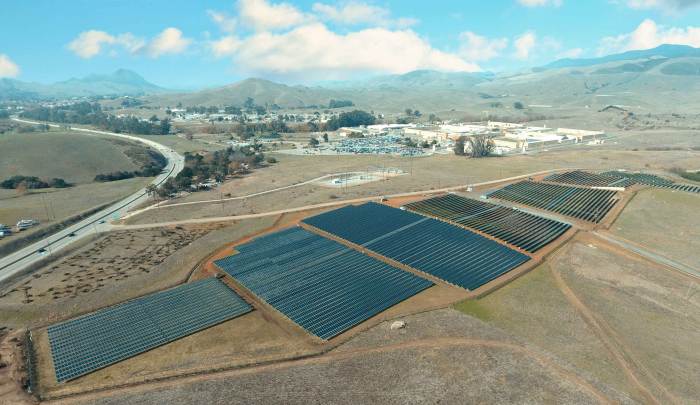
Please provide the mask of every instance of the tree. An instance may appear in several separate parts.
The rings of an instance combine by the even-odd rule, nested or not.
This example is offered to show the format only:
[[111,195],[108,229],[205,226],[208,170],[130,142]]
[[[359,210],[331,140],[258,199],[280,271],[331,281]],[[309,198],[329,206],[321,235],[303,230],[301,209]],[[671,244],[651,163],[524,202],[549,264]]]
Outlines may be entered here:
[[154,123],[158,121],[158,118],[155,114],[153,115],[149,118],[149,121]]
[[525,108],[523,103],[519,101],[515,101],[517,102],[514,102],[513,107],[518,110],[521,110]]
[[157,186],[153,184],[149,184],[145,189],[146,193],[149,197],[154,198],[157,194],[158,190]]
[[254,99],[250,97],[247,97],[246,101],[244,103],[244,108],[249,111],[254,109],[255,105]]
[[432,123],[439,121],[438,116],[437,118],[436,114],[430,114],[428,120],[431,124]]
[[355,110],[350,112],[344,112],[328,121],[326,124],[328,130],[334,131],[342,127],[354,127],[364,125],[373,125],[377,119],[371,114],[361,110]]
[[325,134],[324,132],[323,137],[324,142],[326,142],[326,144],[329,140],[328,134],[326,132]]
[[410,108],[406,108],[405,111],[406,116],[412,116],[413,114],[413,110]]
[[455,155],[461,156],[465,155],[465,150],[466,138],[465,136],[461,136],[455,141],[454,150]]
[[312,137],[311,137],[309,141],[309,146],[314,147],[314,148],[318,147],[319,143],[319,142],[316,138]]
[[477,135],[471,136],[468,140],[470,147],[470,153],[471,157],[476,158],[489,156],[492,152],[495,145],[492,139],[484,135]]

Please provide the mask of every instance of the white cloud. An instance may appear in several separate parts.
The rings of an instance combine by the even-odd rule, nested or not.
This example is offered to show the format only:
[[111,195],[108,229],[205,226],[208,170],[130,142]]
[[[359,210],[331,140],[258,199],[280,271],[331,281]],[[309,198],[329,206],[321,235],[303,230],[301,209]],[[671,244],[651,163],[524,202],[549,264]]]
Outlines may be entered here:
[[191,39],[183,37],[182,33],[183,32],[176,28],[170,27],[162,31],[159,35],[154,38],[148,46],[148,52],[151,57],[158,57],[165,54],[178,54],[184,52],[191,42]]
[[573,48],[568,50],[567,50],[558,54],[556,59],[569,58],[578,58],[583,54],[584,50],[581,48]]
[[99,54],[105,44],[114,44],[117,38],[103,31],[94,30],[90,30],[81,33],[78,37],[68,44],[68,48],[81,58],[89,59]]
[[212,10],[207,10],[207,13],[212,20],[218,25],[221,31],[228,32],[234,32],[236,27],[236,19],[227,15],[224,13]]
[[231,55],[236,66],[247,73],[264,74],[280,77],[314,79],[343,77],[359,73],[404,73],[418,69],[433,69],[447,71],[476,71],[481,70],[478,65],[466,61],[457,55],[437,50],[411,30],[394,31],[384,28],[373,28],[342,34],[332,32],[323,23],[311,23],[283,33],[260,32],[239,40],[233,37],[223,38],[212,46],[213,51]]
[[340,6],[331,5],[322,3],[315,3],[312,7],[313,11],[318,14],[321,19],[348,26],[365,24],[386,27],[393,27],[404,28],[416,24],[418,20],[411,18],[404,18],[392,19],[390,10],[385,8],[358,1],[351,1]]
[[700,5],[700,0],[627,0],[626,3],[630,8],[637,9],[650,9],[655,8],[664,11],[675,11],[684,9],[699,5]]
[[536,46],[537,38],[534,32],[529,31],[523,34],[516,38],[514,42],[515,52],[515,58],[524,60],[529,58],[534,47]]
[[521,5],[527,7],[536,7],[553,6],[558,7],[562,5],[562,0],[516,0]]
[[308,20],[309,17],[305,15],[292,5],[287,3],[272,4],[265,0],[240,0],[238,4],[240,20],[246,25],[260,31],[290,28],[301,24]]
[[460,54],[468,60],[473,61],[484,61],[492,59],[500,55],[503,50],[508,46],[508,39],[504,38],[494,38],[492,39],[481,36],[469,31],[467,31],[460,34],[460,38],[463,42],[460,48]]
[[230,56],[234,54],[240,48],[241,44],[241,40],[233,35],[223,37],[216,41],[212,41],[209,43],[212,53],[217,57]]
[[95,30],[91,30],[83,32],[75,39],[68,44],[68,48],[78,56],[85,59],[89,59],[94,57],[109,49],[112,56],[117,54],[116,49],[121,48],[131,54],[140,54],[146,51],[150,56],[155,57],[165,54],[182,53],[191,42],[191,40],[182,36],[182,32],[176,28],[171,27],[164,30],[149,43],[144,39],[127,32],[119,35],[113,35],[103,31]]
[[15,77],[19,75],[20,71],[18,65],[11,60],[8,56],[4,54],[0,54],[0,78],[7,77]]
[[700,27],[694,27],[690,26],[685,28],[670,27],[666,27],[658,25],[652,19],[645,19],[633,32],[614,36],[606,37],[602,39],[598,54],[602,55],[633,50],[640,50],[653,48],[663,44],[668,44],[687,45],[695,47],[700,47]]

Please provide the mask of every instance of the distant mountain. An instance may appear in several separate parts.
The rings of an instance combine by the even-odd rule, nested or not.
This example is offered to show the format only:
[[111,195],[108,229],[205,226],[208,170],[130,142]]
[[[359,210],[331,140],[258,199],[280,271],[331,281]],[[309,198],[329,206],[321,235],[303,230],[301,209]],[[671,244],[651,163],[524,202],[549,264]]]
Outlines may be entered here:
[[363,80],[329,83],[328,86],[332,88],[401,88],[412,87],[442,89],[461,89],[470,88],[477,84],[490,80],[495,75],[487,72],[470,73],[464,72],[443,72],[431,70],[417,70],[402,74],[386,75],[378,76]]
[[149,82],[134,72],[124,69],[120,69],[111,74],[103,75],[92,75],[81,78],[74,78],[64,81],[51,84],[30,83],[11,79],[0,79],[0,100],[16,99],[46,99],[97,96],[121,96],[125,95],[134,96],[163,93],[169,91]]
[[259,105],[265,105],[269,106],[276,105],[287,108],[311,106],[326,106],[330,100],[342,97],[339,93],[333,90],[319,87],[310,87],[298,85],[292,86],[257,78],[250,78],[230,85],[197,91],[198,92],[161,95],[152,96],[147,99],[154,104],[174,106],[179,103],[186,105],[235,105],[242,106],[249,96]]
[[315,106],[322,108],[326,107],[331,99],[352,101],[358,108],[379,108],[402,111],[406,108],[449,108],[451,103],[455,102],[455,95],[459,98],[467,97],[474,92],[475,85],[489,81],[494,76],[489,73],[455,73],[426,70],[419,70],[404,74],[378,76],[363,80],[327,82],[317,86],[287,85],[256,78],[244,80],[230,85],[191,93],[157,95],[146,98],[152,104],[173,106],[179,103],[186,105],[242,105],[248,97],[253,98],[257,105],[275,105],[285,108],[297,108]]
[[535,70],[555,69],[560,68],[585,67],[615,62],[655,58],[700,57],[700,49],[684,45],[676,45],[664,44],[652,49],[644,50],[637,50],[595,58],[588,58],[574,59],[570,58],[562,59],[553,62]]

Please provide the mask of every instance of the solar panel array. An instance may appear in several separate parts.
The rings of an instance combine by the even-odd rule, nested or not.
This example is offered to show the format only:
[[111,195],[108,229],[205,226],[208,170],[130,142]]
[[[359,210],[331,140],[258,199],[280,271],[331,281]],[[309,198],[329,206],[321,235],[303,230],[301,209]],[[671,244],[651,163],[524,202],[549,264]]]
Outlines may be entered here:
[[358,206],[349,206],[304,220],[308,224],[366,248],[376,253],[466,289],[473,290],[483,285],[529,260],[528,256],[492,240],[460,227],[410,212],[375,203],[368,203]]
[[511,244],[529,252],[535,252],[565,233],[571,226],[570,224],[509,208],[452,194],[442,196],[436,197],[406,205],[407,209],[427,215],[433,216],[477,230]]
[[615,176],[620,178],[624,178],[635,182],[635,183],[652,186],[659,186],[659,187],[672,185],[673,181],[655,175],[642,173],[636,173],[616,171],[609,171],[601,173],[601,175],[610,176]]
[[489,194],[489,198],[497,198],[543,209],[575,218],[596,223],[600,222],[618,200],[615,191],[583,188],[526,181],[522,181],[507,186]]
[[57,381],[64,382],[89,373],[220,323],[249,312],[253,309],[229,288],[217,279],[213,278],[187,284],[165,291],[149,295],[48,327],[49,342]]
[[432,282],[398,269],[343,245],[300,228],[294,228],[253,241],[240,253],[216,261],[215,264],[241,284],[303,328],[322,339],[329,339],[431,286]]
[[555,173],[545,177],[545,181],[567,184],[586,186],[611,187],[627,187],[635,183],[633,181],[624,177],[602,174],[598,174],[575,170],[561,173]]
[[640,173],[621,172],[617,171],[610,171],[602,174],[610,175],[614,175],[628,179],[637,183],[656,187],[665,188],[682,191],[696,193],[700,193],[700,186],[696,185],[678,183],[674,183],[673,181],[655,175]]

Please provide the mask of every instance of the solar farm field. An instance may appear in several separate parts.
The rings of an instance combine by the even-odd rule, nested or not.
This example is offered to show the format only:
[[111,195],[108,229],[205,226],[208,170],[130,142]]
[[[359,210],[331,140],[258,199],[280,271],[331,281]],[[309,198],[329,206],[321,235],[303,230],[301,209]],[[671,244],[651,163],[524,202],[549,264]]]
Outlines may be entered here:
[[530,181],[522,181],[504,187],[488,195],[489,198],[495,198],[535,207],[578,219],[595,223],[599,223],[618,201],[617,195],[615,191],[608,190],[590,189],[568,186],[534,182]]
[[436,217],[474,229],[504,241],[524,250],[533,253],[545,246],[566,232],[572,225],[507,207],[505,207],[452,194],[436,197],[406,205],[407,209],[419,213]]
[[555,173],[544,178],[545,181],[567,184],[597,187],[627,187],[635,183],[633,180],[618,176],[605,174],[598,174],[581,171],[567,171],[569,172]]
[[468,290],[474,290],[529,260],[528,256],[499,243],[470,231],[435,219],[376,203],[367,203],[359,206],[348,206],[341,209],[324,213],[304,220],[305,223],[353,243],[364,247],[378,254]]
[[656,187],[695,193],[700,193],[700,186],[688,184],[676,183],[674,181],[650,174],[613,171],[602,173],[604,175],[618,176],[622,178],[625,178],[636,183]]
[[263,237],[245,245],[240,253],[215,261],[216,265],[249,290],[306,330],[322,339],[330,339],[396,304],[430,287],[434,283],[399,269],[333,241],[300,228],[293,228]]
[[228,287],[215,278],[211,278],[187,284],[165,291],[149,295],[48,327],[48,334],[57,382],[64,382],[92,372],[144,352],[249,312],[253,309]]

